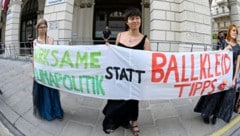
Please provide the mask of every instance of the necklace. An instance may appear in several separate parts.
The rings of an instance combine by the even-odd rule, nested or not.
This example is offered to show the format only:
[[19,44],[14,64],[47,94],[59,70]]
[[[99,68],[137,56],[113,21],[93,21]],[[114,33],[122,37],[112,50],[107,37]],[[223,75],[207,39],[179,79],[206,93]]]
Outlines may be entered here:
[[128,41],[128,42],[132,43],[130,42],[134,42],[138,40],[138,37],[130,37]]

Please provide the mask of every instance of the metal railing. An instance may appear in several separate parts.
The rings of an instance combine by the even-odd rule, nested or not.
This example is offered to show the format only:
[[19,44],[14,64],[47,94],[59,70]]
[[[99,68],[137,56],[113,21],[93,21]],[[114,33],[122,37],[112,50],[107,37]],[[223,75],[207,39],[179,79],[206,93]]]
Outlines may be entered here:
[[32,42],[17,42],[9,44],[1,43],[0,44],[0,58],[5,59],[16,59],[26,61],[30,61],[32,57],[33,49]]
[[[213,44],[195,43],[185,42],[165,41],[150,41],[151,45],[151,50],[155,51],[168,52],[180,52],[184,51],[187,52],[202,51],[215,50],[217,45]],[[0,58],[7,59],[16,59],[26,61],[30,61],[32,60],[32,56],[33,50],[32,42],[17,42],[15,43],[8,44],[2,43],[0,43]],[[82,41],[84,40],[80,41],[60,40],[56,40],[54,44],[61,45],[91,45],[104,44],[106,43],[102,40],[96,40],[86,41],[88,40]],[[115,41],[111,40],[113,41],[108,41],[113,45]]]

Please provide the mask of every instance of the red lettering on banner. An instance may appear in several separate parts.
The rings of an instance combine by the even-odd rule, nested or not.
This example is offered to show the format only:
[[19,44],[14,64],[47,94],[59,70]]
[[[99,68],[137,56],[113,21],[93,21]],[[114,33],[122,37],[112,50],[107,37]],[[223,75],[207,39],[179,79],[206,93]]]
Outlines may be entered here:
[[194,54],[192,54],[191,57],[191,81],[199,80],[198,79],[198,77],[194,77],[194,69],[195,63],[194,58]]
[[221,63],[220,64],[219,57],[221,57],[221,54],[217,54],[219,53],[215,54],[215,58],[216,62],[215,67],[215,76],[220,76],[221,74],[221,72],[217,70],[220,70],[218,68]]
[[[164,73],[163,67],[166,65],[167,59],[165,55],[166,54],[160,53],[153,53],[152,56],[152,79],[151,77],[152,82],[161,82],[164,77],[165,74]],[[163,60],[162,61],[159,65],[157,62],[158,58],[159,59]],[[156,76],[159,75],[159,77]]]
[[200,90],[202,88],[202,84],[204,83],[201,82],[197,82],[193,83],[191,91],[189,94],[189,96],[195,96],[197,90]]
[[210,58],[209,54],[207,58],[208,60],[208,67],[209,65],[208,70],[208,76],[206,77],[211,78],[213,77],[213,74],[211,72],[211,64],[210,61],[211,63]]
[[208,67],[206,65],[207,60],[207,56],[208,57],[210,56],[207,54],[200,54],[200,79],[204,79],[207,78],[206,72],[206,68],[204,67]]
[[212,85],[212,82],[209,80],[208,80],[204,82],[203,87],[201,93],[202,96],[204,92],[207,88],[211,87],[209,86]]
[[[227,74],[230,71],[231,67],[231,60],[229,55],[228,54],[224,54],[218,53],[214,55],[216,56],[212,56],[209,54],[198,54],[199,56],[194,55],[196,54],[189,54],[188,58],[185,54],[184,54],[176,56],[177,55],[171,54],[171,55],[167,57],[164,53],[153,53],[152,56],[152,73],[151,78],[152,82],[160,82],[167,83],[171,76],[171,80],[175,80],[176,83],[182,82],[186,82],[202,80],[216,77]],[[190,95],[194,95],[194,94],[196,90],[192,88],[193,89]],[[210,84],[207,83],[204,84],[204,83],[203,82],[202,87]],[[187,65],[187,60],[191,61],[189,65]],[[200,71],[199,72],[195,69],[197,68],[200,67]],[[193,86],[198,88],[199,88],[200,84],[195,84],[198,86]],[[195,60],[199,57],[198,61]],[[210,62],[213,61],[213,63]],[[177,65],[180,64],[182,65]]]
[[173,86],[176,88],[180,88],[179,92],[179,96],[177,97],[181,98],[182,96],[183,91],[184,87],[187,87],[192,85],[189,83],[184,83],[182,84],[177,84]]
[[166,83],[168,80],[170,73],[170,72],[174,72],[175,74],[175,81],[178,82],[179,82],[179,75],[178,70],[177,63],[175,55],[171,55],[169,64],[167,70],[166,75],[163,82]]
[[189,83],[175,84],[174,86],[175,88],[179,88],[179,93],[178,97],[181,98],[183,94],[184,88],[187,91],[191,90],[190,91],[190,93],[189,91],[188,96],[195,96],[197,91],[200,91],[200,93],[202,96],[207,89],[212,89],[206,94],[211,94],[213,93],[215,89],[215,85],[213,84],[218,80],[216,79],[212,80],[207,80],[203,82],[197,82]]
[[[229,62],[231,61],[230,57],[226,54],[224,54],[223,59],[224,66],[224,70],[223,74],[226,74],[230,71],[231,65],[227,65],[227,63],[226,63],[228,60],[228,64],[232,64]],[[235,72],[234,70],[233,72]]]
[[215,88],[215,84],[213,83],[217,82],[217,79],[214,79],[211,83],[211,87],[212,89],[209,93],[208,91],[208,95],[212,94],[214,92]]
[[190,92],[188,94],[188,96],[196,96],[196,92],[199,91],[200,91],[200,95],[203,95],[207,90],[208,89],[212,89],[208,91],[210,92],[207,92],[208,95],[214,93],[215,87],[214,83],[218,80],[216,79],[212,80],[213,81],[209,80],[202,82],[185,83],[181,84],[175,84],[174,86],[175,88],[179,88],[179,92],[178,97],[181,98],[183,94],[184,88],[187,91],[189,91],[189,87],[190,87]]
[[186,78],[186,58],[184,54],[182,57],[182,77],[181,75],[182,79],[181,77],[181,82],[184,82],[189,81],[189,78]]

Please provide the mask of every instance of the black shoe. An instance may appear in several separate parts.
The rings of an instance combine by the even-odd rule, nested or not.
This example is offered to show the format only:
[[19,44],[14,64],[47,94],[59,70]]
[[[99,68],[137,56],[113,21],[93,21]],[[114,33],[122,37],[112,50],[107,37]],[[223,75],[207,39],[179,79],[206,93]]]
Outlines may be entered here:
[[209,124],[210,120],[209,122],[209,117],[202,117],[204,123]]
[[217,117],[215,116],[213,116],[212,120],[212,124],[215,125],[216,123]]
[[126,129],[130,129],[130,123],[127,123],[122,125],[121,126]]
[[111,119],[105,118],[103,121],[103,125],[102,123],[103,127],[103,131],[107,134],[110,134],[111,133],[120,126],[115,124],[114,123]]

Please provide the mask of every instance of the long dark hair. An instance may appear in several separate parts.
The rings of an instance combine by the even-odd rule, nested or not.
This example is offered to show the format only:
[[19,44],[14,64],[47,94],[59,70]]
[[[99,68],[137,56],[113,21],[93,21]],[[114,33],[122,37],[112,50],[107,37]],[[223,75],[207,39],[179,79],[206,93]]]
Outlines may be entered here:
[[129,7],[131,8],[126,9],[124,15],[125,26],[125,30],[128,30],[129,28],[129,26],[125,23],[128,21],[128,17],[135,16],[139,16],[141,19],[141,11],[137,8],[133,7]]

